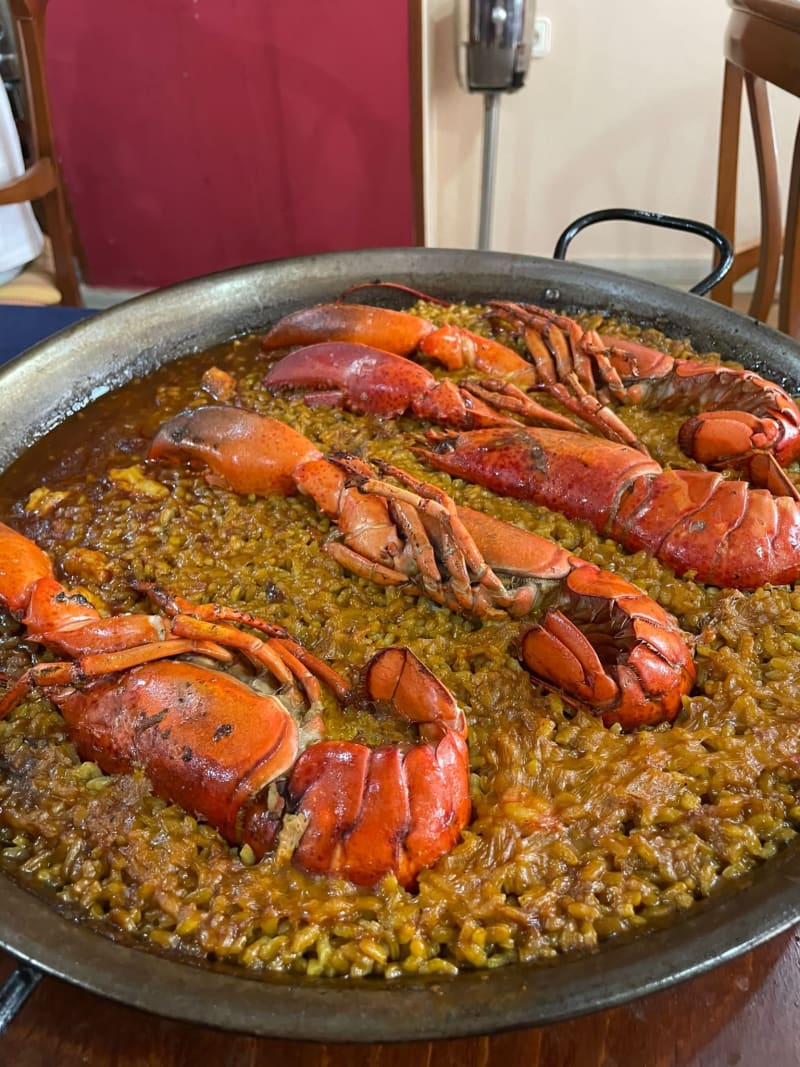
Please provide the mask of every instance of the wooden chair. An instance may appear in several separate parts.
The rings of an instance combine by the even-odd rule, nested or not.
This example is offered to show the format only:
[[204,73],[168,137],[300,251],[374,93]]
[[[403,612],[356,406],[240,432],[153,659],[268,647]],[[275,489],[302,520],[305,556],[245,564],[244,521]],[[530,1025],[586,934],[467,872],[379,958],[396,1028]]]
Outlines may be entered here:
[[[29,201],[35,204],[51,251],[52,277],[49,285],[47,256],[4,286],[0,286],[0,302],[53,303],[53,285],[62,304],[80,306],[82,302],[75,264],[75,251],[62,178],[55,153],[44,63],[44,28],[47,0],[9,0],[25,82],[28,115],[27,136],[28,167],[21,176],[0,184],[0,206]],[[36,300],[37,290],[41,293],[42,299]],[[23,295],[15,301],[14,292]]]
[[[716,224],[734,243],[736,250],[734,266],[726,279],[716,287],[712,298],[729,306],[732,302],[734,281],[757,267],[756,285],[748,313],[760,320],[766,319],[774,299],[782,254],[783,262],[779,308],[779,329],[794,336],[800,336],[800,131],[795,146],[785,227],[782,225],[778,176],[778,156],[767,86],[775,86],[800,98],[800,5],[793,0],[728,0],[731,10],[724,43],[725,62],[717,180]],[[761,220],[760,240],[744,246],[735,246],[735,220],[742,86],[746,89],[753,133],[760,192]]]

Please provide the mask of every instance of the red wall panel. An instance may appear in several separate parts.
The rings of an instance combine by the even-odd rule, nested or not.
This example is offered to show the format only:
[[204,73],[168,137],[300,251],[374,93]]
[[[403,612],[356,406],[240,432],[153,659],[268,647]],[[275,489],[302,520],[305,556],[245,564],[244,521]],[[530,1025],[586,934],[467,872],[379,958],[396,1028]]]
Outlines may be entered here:
[[50,0],[47,29],[48,71],[56,136],[92,284],[115,286],[155,286],[244,263],[303,253],[412,243],[413,223],[406,5],[362,0],[294,0]]

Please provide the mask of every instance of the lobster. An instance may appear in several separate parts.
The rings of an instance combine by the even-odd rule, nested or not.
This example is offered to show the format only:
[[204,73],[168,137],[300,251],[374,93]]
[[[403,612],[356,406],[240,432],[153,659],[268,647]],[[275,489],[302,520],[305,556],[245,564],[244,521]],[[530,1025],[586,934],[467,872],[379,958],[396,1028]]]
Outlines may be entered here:
[[[567,429],[579,429],[571,420],[536,403],[524,393],[535,388],[545,389],[570,411],[607,436],[642,448],[628,427],[609,408],[584,389],[576,393],[561,382],[555,368],[535,367],[508,346],[455,325],[438,327],[420,317],[405,312],[340,302],[314,306],[289,314],[272,327],[261,340],[262,352],[297,346],[316,349],[316,342],[328,346],[319,350],[320,365],[335,360],[344,365],[344,345],[362,347],[364,370],[371,378],[369,405],[378,405],[378,398],[403,373],[408,383],[408,392],[413,396],[412,377],[421,391],[420,402],[428,409],[438,398],[434,376],[424,378],[390,363],[390,356],[421,357],[440,363],[449,370],[471,368],[492,374],[490,382],[460,388],[493,407],[514,412],[526,405],[526,414],[544,424]],[[372,349],[375,367],[366,362],[366,349]],[[377,283],[386,286],[415,292],[393,283]],[[503,392],[513,397],[509,405],[501,400]],[[501,385],[495,380],[498,375],[509,384]],[[350,358],[355,361],[357,353],[354,347]],[[377,353],[384,354],[383,363],[378,360]],[[316,402],[326,402],[322,393]],[[340,352],[329,354],[340,345]],[[406,400],[404,410],[411,410]]]
[[451,370],[470,367],[511,378],[521,388],[533,387],[539,382],[534,368],[516,352],[501,343],[456,326],[437,327],[423,318],[404,312],[339,301],[301,309],[286,316],[271,328],[261,340],[262,351],[268,352],[283,348],[310,345],[318,341],[333,341],[359,343],[404,356],[417,354],[440,363]]
[[[341,701],[354,698],[348,683],[277,627],[248,613],[212,604],[194,606],[159,589],[145,588],[167,615],[124,614],[105,618],[81,595],[59,585],[46,554],[21,534],[0,523],[0,601],[26,628],[25,638],[71,659],[35,664],[0,699],[0,716],[6,716],[31,687],[43,687],[60,711],[79,754],[112,774],[143,768],[156,793],[205,819],[235,845],[249,845],[258,858],[287,842],[294,862],[310,873],[340,875],[359,885],[372,886],[390,871],[405,888],[414,888],[419,873],[453,848],[471,818],[466,720],[451,693],[408,649],[392,647],[379,652],[367,663],[363,678],[364,697],[373,704],[384,705],[416,727],[421,743],[368,746],[350,742],[317,740],[301,751],[305,738],[321,730],[315,709],[320,676]],[[258,679],[253,685],[226,672],[173,657],[189,653],[229,663],[236,651],[283,686],[279,692],[268,692]],[[266,642],[230,623],[243,623],[268,635]],[[300,725],[303,708],[298,685],[312,704]]]
[[[451,369],[467,366],[507,378],[524,390],[545,390],[607,438],[647,452],[646,448],[608,405],[611,399],[623,404],[645,404],[653,408],[702,409],[686,421],[679,431],[679,444],[685,454],[713,470],[735,469],[750,483],[782,495],[799,496],[784,468],[800,456],[800,410],[791,396],[777,384],[753,372],[671,356],[629,339],[584,329],[573,319],[531,304],[497,300],[488,302],[486,316],[521,336],[530,358],[529,363],[508,347],[455,326],[439,327],[408,313],[340,302],[297,311],[277,323],[261,341],[264,351],[325,341],[356,341],[405,356],[417,354],[437,360]],[[352,288],[381,287],[399,289],[429,302],[447,303],[395,283],[379,282]]]
[[192,409],[164,423],[152,442],[148,458],[201,467],[208,481],[236,492],[262,495],[291,492],[305,493],[338,527],[339,534],[324,547],[346,569],[382,584],[431,599],[452,610],[482,619],[507,615],[519,618],[538,610],[542,621],[524,625],[520,643],[523,663],[540,682],[561,694],[568,705],[590,709],[607,725],[618,723],[625,729],[674,721],[695,681],[695,667],[689,646],[675,619],[632,584],[566,552],[556,544],[477,511],[459,506],[441,491],[388,464],[372,466],[349,454],[324,457],[312,442],[282,422],[238,407],[210,406]]

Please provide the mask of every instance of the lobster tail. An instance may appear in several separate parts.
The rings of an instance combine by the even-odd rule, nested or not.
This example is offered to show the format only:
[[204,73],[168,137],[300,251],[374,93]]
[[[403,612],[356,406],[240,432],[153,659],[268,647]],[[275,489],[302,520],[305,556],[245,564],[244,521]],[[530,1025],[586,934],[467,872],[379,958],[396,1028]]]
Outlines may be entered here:
[[683,697],[690,692],[697,674],[688,643],[677,637],[674,619],[656,603],[627,581],[572,556],[573,567],[558,598],[561,609],[549,611],[542,623],[524,632],[521,645],[522,660],[533,673],[575,706],[588,706],[609,726],[618,723],[626,730],[673,721],[682,708]]
[[291,810],[304,816],[308,823],[295,852],[295,861],[311,872],[340,874],[359,885],[374,885],[386,871],[393,870],[402,886],[412,888],[420,871],[451,849],[457,842],[471,815],[466,719],[449,691],[407,648],[389,648],[377,654],[365,667],[365,687],[369,699],[389,702],[396,713],[417,723],[423,742],[416,745],[386,745],[373,749],[351,742],[325,742],[312,746],[300,757],[288,782],[287,799]]
[[432,466],[505,495],[547,506],[572,518],[586,520],[602,535],[614,538],[629,551],[647,550],[680,575],[692,572],[699,581],[738,588],[755,588],[766,583],[792,583],[800,577],[800,504],[790,496],[774,496],[767,489],[752,489],[747,482],[730,480],[710,471],[666,470],[634,449],[586,436],[528,427],[516,429],[492,429],[460,433],[430,433],[431,447],[415,451]]

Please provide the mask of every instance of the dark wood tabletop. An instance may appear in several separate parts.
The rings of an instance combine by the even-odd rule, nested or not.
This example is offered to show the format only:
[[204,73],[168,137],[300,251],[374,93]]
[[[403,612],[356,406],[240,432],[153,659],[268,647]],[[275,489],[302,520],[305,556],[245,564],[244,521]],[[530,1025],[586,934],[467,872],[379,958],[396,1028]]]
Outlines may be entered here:
[[[0,1039],[0,1063],[22,1067],[40,1067],[44,1064],[131,1067],[177,1067],[194,1063],[246,1067],[269,1063],[290,1067],[343,1067],[358,1064],[380,1067],[595,1067],[796,1067],[800,1062],[800,926],[733,961],[699,977],[620,1008],[545,1027],[481,1038],[389,1045],[327,1045],[249,1037],[166,1020],[115,1004],[56,979],[44,978]],[[0,982],[14,969],[12,957],[0,953]]]

